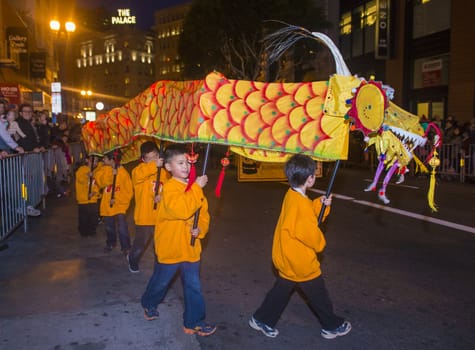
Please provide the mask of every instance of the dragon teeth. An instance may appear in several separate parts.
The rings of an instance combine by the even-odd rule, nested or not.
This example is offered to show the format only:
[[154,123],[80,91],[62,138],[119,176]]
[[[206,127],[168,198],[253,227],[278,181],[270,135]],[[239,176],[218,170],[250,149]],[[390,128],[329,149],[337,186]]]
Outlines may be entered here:
[[[426,138],[409,132],[404,130],[403,129],[392,126],[388,126],[388,129],[399,138],[406,149],[410,152],[419,146],[423,146],[426,142]],[[406,145],[407,141],[412,143],[412,147],[410,150],[408,145]]]

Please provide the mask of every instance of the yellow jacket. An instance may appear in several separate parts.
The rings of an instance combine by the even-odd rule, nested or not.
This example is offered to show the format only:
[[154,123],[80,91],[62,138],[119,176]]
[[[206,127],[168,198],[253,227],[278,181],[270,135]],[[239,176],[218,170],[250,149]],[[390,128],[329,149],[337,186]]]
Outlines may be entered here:
[[88,175],[90,171],[90,166],[84,165],[78,168],[75,175],[75,185],[76,199],[79,205],[80,204],[96,203],[100,197],[100,191],[97,185],[94,177],[97,171],[100,168],[101,164],[101,162],[93,171],[93,176],[91,179],[92,182],[91,187],[91,193],[93,195],[89,199],[89,187],[90,179]]
[[125,214],[130,204],[130,202],[133,196],[133,188],[130,176],[126,169],[121,166],[118,168],[114,194],[115,202],[111,209],[110,202],[112,192],[113,176],[113,167],[105,165],[99,168],[95,174],[96,183],[103,191],[100,207],[100,216],[113,216],[119,214]]
[[[156,254],[159,262],[169,264],[183,262],[196,262],[200,260],[201,248],[201,244],[200,240],[204,238],[208,232],[209,227],[210,217],[208,210],[208,203],[201,187],[194,183],[186,193],[185,191],[187,184],[172,177],[163,186],[154,236]],[[195,241],[195,245],[191,247],[191,229],[193,225],[194,213],[201,207],[198,223],[201,232]]]
[[[311,200],[300,193],[289,188],[286,194],[282,206],[281,211],[274,234],[272,253],[273,262],[281,277],[292,281],[301,282],[313,279],[321,275],[320,263],[317,257],[317,253],[322,251],[326,244],[325,238],[318,226],[318,217],[322,205],[320,199]],[[330,208],[325,209],[325,217],[329,214]]]
[[[158,212],[158,202],[155,210],[154,207],[155,189],[157,177],[157,167],[155,162],[150,162],[148,163],[141,163],[132,170],[132,181],[134,189],[135,198],[134,221],[136,225],[155,225]],[[160,187],[168,178],[168,172],[161,167],[160,178]],[[161,188],[159,188],[159,193],[161,192]]]

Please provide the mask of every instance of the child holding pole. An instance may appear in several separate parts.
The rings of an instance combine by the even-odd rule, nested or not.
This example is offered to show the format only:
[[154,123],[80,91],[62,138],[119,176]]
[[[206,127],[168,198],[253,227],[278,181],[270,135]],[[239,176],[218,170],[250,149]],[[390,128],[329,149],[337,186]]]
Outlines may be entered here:
[[135,199],[134,217],[135,229],[135,238],[130,252],[127,257],[129,265],[129,271],[135,273],[139,273],[139,262],[141,257],[148,246],[153,236],[158,210],[158,203],[160,199],[160,193],[161,185],[168,177],[165,170],[162,169],[163,161],[155,141],[146,141],[140,147],[142,162],[132,170],[132,182],[134,187]]
[[99,213],[98,200],[100,196],[100,191],[94,179],[94,174],[101,165],[98,161],[97,157],[91,155],[85,159],[85,163],[78,168],[75,175],[75,186],[76,198],[78,205],[78,229],[81,236],[95,236],[99,218]]
[[120,165],[121,153],[118,149],[104,154],[103,161],[104,165],[96,172],[95,177],[98,187],[104,190],[100,204],[100,215],[102,216],[105,227],[107,237],[105,251],[110,252],[116,246],[118,233],[122,253],[126,256],[129,252],[131,246],[126,214],[133,196],[133,188],[130,176],[126,169]]
[[[208,231],[210,218],[208,210],[208,203],[202,189],[208,182],[207,175],[198,176],[186,192],[188,179],[190,172],[190,165],[187,159],[185,146],[178,144],[173,144],[166,149],[164,157],[164,166],[173,176],[164,184],[160,202],[154,236],[156,257],[154,270],[141,301],[145,318],[151,320],[158,318],[159,314],[157,308],[164,298],[171,282],[176,273],[180,270],[183,287],[185,308],[184,313],[184,333],[189,334],[196,334],[200,336],[208,336],[216,332],[216,326],[205,323],[205,304],[201,289],[201,284],[199,276],[201,252],[201,241],[206,235]],[[200,212],[197,228],[193,228],[194,215],[199,208]],[[196,237],[196,243],[191,246],[190,241],[191,236]]]
[[331,339],[345,335],[351,331],[351,323],[334,314],[333,307],[322,276],[320,265],[317,254],[324,250],[326,242],[322,232],[318,226],[318,216],[323,205],[327,207],[324,214],[328,215],[331,202],[331,196],[322,196],[312,201],[306,194],[306,190],[314,185],[316,164],[310,157],[298,154],[291,157],[285,165],[285,173],[291,188],[287,192],[284,199],[274,235],[272,251],[272,261],[278,272],[276,282],[267,294],[262,304],[252,316],[249,321],[250,327],[261,332],[268,337],[276,337],[279,333],[275,326],[289,301],[296,286],[306,295],[309,304],[317,314],[322,325],[321,334],[322,338]]

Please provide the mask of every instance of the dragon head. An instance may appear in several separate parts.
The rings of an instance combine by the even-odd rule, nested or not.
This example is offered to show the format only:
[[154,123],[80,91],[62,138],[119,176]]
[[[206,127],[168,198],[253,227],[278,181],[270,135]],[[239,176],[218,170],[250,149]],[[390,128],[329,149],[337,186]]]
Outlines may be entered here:
[[351,119],[353,124],[353,128],[362,132],[367,140],[368,145],[374,144],[378,154],[385,154],[387,165],[393,164],[397,160],[401,166],[406,166],[413,157],[412,152],[417,147],[422,146],[426,143],[427,139],[424,134],[424,130],[419,121],[419,117],[408,112],[400,108],[391,102],[388,97],[392,98],[393,89],[373,80],[368,81],[362,80],[360,86],[354,90],[353,98],[348,101],[351,107],[347,114]]

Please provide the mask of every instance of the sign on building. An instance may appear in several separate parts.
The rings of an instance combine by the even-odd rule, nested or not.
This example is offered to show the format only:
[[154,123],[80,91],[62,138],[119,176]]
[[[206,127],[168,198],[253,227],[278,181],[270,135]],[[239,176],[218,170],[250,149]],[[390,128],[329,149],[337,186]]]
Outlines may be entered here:
[[377,17],[375,35],[375,59],[389,59],[390,57],[390,5],[391,7],[390,0],[377,0]]

